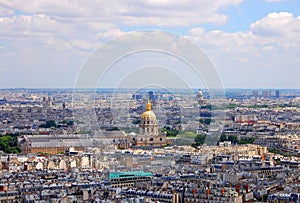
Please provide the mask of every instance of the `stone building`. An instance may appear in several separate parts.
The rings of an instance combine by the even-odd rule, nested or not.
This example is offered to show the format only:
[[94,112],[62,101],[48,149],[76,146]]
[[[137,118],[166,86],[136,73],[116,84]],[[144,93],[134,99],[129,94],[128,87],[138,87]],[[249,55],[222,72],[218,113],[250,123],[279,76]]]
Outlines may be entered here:
[[167,141],[166,140],[166,134],[164,133],[159,133],[157,120],[155,114],[152,110],[150,101],[148,100],[147,104],[146,105],[146,111],[142,114],[141,118],[141,122],[139,128],[139,134],[134,135],[132,138],[132,145],[138,147],[158,147],[166,145]]
[[123,131],[96,131],[93,135],[83,134],[56,135],[23,135],[18,138],[18,143],[20,147],[23,154],[34,153],[42,153],[53,154],[64,153],[69,147],[73,147],[75,151],[85,151],[86,148],[91,147],[105,148],[107,146],[113,146],[116,148],[122,148],[124,149],[129,147],[130,141],[127,134]]

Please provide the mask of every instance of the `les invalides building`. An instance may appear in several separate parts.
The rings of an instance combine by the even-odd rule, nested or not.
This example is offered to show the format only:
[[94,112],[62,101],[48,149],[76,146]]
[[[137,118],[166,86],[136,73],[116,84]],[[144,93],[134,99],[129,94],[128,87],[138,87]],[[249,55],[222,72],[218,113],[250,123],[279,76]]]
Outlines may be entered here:
[[135,135],[132,139],[132,145],[135,146],[139,147],[148,146],[158,147],[165,146],[167,143],[166,137],[166,133],[159,133],[157,120],[155,114],[152,110],[151,104],[149,100],[148,101],[146,105],[146,111],[142,114],[141,119],[141,121],[139,127],[139,134]]

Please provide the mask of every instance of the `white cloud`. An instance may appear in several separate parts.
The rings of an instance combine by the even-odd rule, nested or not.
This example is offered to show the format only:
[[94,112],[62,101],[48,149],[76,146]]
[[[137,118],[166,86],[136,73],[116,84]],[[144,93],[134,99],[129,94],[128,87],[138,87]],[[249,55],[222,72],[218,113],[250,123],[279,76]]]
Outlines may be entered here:
[[254,23],[250,27],[251,31],[257,36],[263,37],[265,43],[266,42],[269,44],[277,44],[281,48],[286,49],[284,50],[297,49],[300,44],[300,40],[299,36],[300,32],[300,16],[296,17],[292,14],[287,12],[281,12],[279,13],[271,13],[262,19]]
[[300,17],[296,17],[289,13],[285,13],[271,13],[262,19],[257,21],[251,25],[249,31],[243,32],[238,32],[230,33],[218,30],[207,32],[204,31],[203,28],[194,28],[189,31],[190,38],[195,41],[206,46],[222,48],[222,49],[230,51],[234,51],[238,48],[241,49],[249,47],[264,48],[264,50],[274,50],[274,47],[281,49],[291,49],[299,47],[300,43],[299,34],[300,36]]
[[14,10],[13,9],[9,9],[5,7],[2,7],[0,2],[0,17],[10,16],[14,14]]
[[279,13],[271,13],[262,19],[252,24],[250,27],[253,32],[258,35],[265,36],[273,36],[284,35],[288,34],[294,30],[294,29],[298,29],[300,25],[300,18],[294,18],[293,14],[286,12],[281,12]]
[[227,20],[228,16],[218,13],[220,9],[230,5],[239,5],[243,0],[211,0],[209,3],[204,0],[193,1],[195,0],[148,0],[144,1],[136,0],[125,0],[121,1],[115,0],[93,1],[71,1],[67,0],[55,1],[49,0],[41,1],[29,0],[25,2],[14,0],[9,1],[1,0],[2,4],[9,10],[19,10],[26,13],[37,14],[43,14],[54,17],[60,20],[65,20],[69,21],[78,20],[84,20],[86,23],[95,21],[108,22],[113,22],[120,25],[149,25],[172,26],[185,26],[207,22],[219,24],[224,24]]
[[82,40],[76,39],[78,40],[74,40],[72,43],[72,46],[73,44],[74,48],[77,48],[85,50],[90,50],[95,49],[95,43],[90,43],[83,40]]
[[[241,81],[251,82],[247,77],[257,77],[256,74],[268,77],[268,72],[277,72],[284,77],[289,71],[284,72],[282,67],[287,67],[288,70],[294,69],[299,65],[300,41],[300,18],[286,12],[272,13],[250,25],[248,31],[230,33],[218,30],[208,32],[198,26],[202,23],[212,23],[222,25],[228,21],[228,16],[222,13],[222,9],[228,6],[237,6],[244,0],[212,0],[208,1],[202,0],[121,0],[109,0],[89,1],[79,0],[75,1],[63,0],[59,1],[47,0],[42,1],[30,0],[26,1],[10,0],[0,0],[0,40],[4,43],[5,51],[1,50],[0,63],[13,69],[24,66],[24,71],[33,69],[37,70],[41,69],[53,74],[52,69],[59,71],[63,69],[76,69],[89,54],[102,43],[124,33],[121,28],[126,27],[130,29],[142,27],[163,27],[167,29],[171,27],[195,27],[190,29],[188,37],[201,46],[216,63],[220,68],[224,78],[230,78],[229,84],[232,84],[231,77],[235,76],[237,71],[241,71]],[[12,75],[19,72],[11,70]],[[298,74],[292,74],[293,78]],[[277,0],[266,0],[270,2]],[[45,67],[51,68],[46,70]]]
[[[216,30],[207,32],[200,28],[191,29],[189,33],[189,38],[201,46],[208,54],[218,66],[227,86],[239,86],[239,84],[249,84],[245,87],[264,87],[268,88],[273,86],[282,87],[290,87],[299,88],[299,83],[297,78],[300,73],[299,65],[300,61],[299,55],[300,51],[300,17],[296,17],[289,13],[270,13],[265,17],[252,24],[247,32],[238,32],[230,33]],[[239,78],[235,78],[238,74]]]
[[41,1],[29,0],[25,2],[16,0],[7,1],[5,0],[0,0],[0,38],[8,40],[12,43],[21,43],[15,38],[23,38],[30,44],[37,45],[43,47],[55,47],[60,50],[65,49],[78,48],[84,50],[92,50],[102,43],[119,35],[125,33],[118,28],[120,26],[160,26],[164,27],[185,26],[208,22],[218,24],[223,24],[228,20],[228,16],[219,13],[219,10],[227,6],[240,4],[243,0],[226,0],[222,1],[216,0],[212,0],[208,3],[204,0],[195,1],[191,0],[148,0],[144,1],[134,0],[128,0],[120,1],[116,0],[90,1],[89,2],[81,0],[73,1],[65,0],[57,1],[47,0]]
[[3,36],[11,37],[15,36],[22,37],[30,35],[38,35],[42,36],[47,35],[56,35],[63,34],[65,35],[71,32],[72,32],[72,28],[73,26],[68,24],[57,21],[52,19],[48,16],[40,14],[39,15],[27,16],[22,15],[10,17],[0,18],[0,35]]
[[115,28],[102,32],[100,32],[96,34],[96,39],[109,40],[113,38],[121,35],[125,33],[126,32],[124,32],[117,28]]

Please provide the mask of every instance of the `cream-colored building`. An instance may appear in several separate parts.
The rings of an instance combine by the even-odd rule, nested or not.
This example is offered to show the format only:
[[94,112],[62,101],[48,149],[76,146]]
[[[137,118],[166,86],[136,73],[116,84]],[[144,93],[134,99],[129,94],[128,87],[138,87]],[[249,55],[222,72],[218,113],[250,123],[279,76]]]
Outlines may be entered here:
[[157,120],[155,114],[152,110],[151,104],[149,100],[148,101],[146,105],[146,111],[142,114],[141,118],[141,122],[139,128],[139,134],[133,136],[132,139],[132,145],[137,147],[144,146],[155,146],[157,147],[166,145],[167,141],[166,140],[166,134],[164,133],[159,133]]

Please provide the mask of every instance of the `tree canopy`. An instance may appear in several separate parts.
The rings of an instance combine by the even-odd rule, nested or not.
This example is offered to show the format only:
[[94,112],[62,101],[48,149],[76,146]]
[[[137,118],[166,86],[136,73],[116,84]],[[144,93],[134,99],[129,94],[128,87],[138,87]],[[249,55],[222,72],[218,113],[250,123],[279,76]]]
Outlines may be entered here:
[[6,153],[20,153],[21,151],[21,150],[17,145],[17,135],[0,135],[0,150]]

